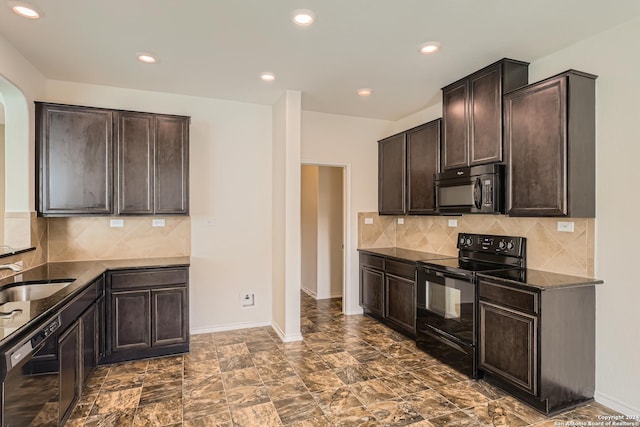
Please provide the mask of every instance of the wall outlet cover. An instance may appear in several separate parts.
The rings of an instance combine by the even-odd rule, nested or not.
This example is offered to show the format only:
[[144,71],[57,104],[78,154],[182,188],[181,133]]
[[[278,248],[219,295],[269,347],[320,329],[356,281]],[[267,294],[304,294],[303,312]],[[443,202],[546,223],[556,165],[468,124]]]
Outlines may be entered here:
[[373,224],[373,218],[365,218],[364,222],[366,225],[370,225]]
[[152,219],[152,227],[165,227],[165,219]]
[[574,232],[574,222],[572,221],[558,221],[557,226],[557,230],[560,232]]
[[397,224],[402,225],[404,224],[404,218],[397,218]]
[[457,219],[448,219],[448,227],[456,227],[458,226],[458,222]]
[[250,291],[246,291],[248,292],[241,292],[240,297],[240,304],[241,308],[251,308],[255,307],[256,303],[255,298],[255,293]]
[[113,228],[120,228],[124,227],[124,219],[110,219],[110,227]]

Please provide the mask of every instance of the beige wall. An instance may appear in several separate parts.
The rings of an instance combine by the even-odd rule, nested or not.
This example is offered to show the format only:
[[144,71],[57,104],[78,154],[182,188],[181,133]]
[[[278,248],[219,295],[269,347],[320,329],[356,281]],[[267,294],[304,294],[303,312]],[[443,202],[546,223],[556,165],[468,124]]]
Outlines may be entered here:
[[359,284],[357,242],[357,224],[359,211],[369,211],[375,209],[377,205],[377,140],[381,139],[391,124],[389,121],[342,116],[308,111],[302,111],[302,163],[330,166],[344,166],[346,187],[345,192],[345,262],[344,311],[348,314],[363,313],[359,303]]
[[319,180],[319,167],[311,165],[303,165],[301,171],[301,288],[309,294],[315,297],[318,290],[317,286],[318,264],[317,260],[318,256],[318,202]]
[[[531,268],[571,275],[593,277],[594,254],[594,219],[571,218],[575,231],[571,233],[557,231],[557,218],[514,218],[497,215],[465,215],[457,217],[403,216],[404,224],[398,224],[396,216],[380,216],[376,213],[360,213],[359,218],[359,247],[364,248],[393,246],[453,256],[457,256],[457,235],[461,232],[502,235],[523,236],[527,238],[527,266]],[[448,227],[448,219],[455,219],[458,223],[457,227]],[[365,224],[365,218],[373,218],[373,224]]]
[[320,166],[319,171],[318,216],[318,281],[318,290],[317,295],[319,299],[323,299],[342,296],[343,282],[343,215],[343,167],[334,167]]
[[4,114],[4,104],[2,104],[2,95],[0,92],[0,110],[2,110],[2,121],[0,124],[0,244],[4,244],[4,223],[5,201],[5,137]]

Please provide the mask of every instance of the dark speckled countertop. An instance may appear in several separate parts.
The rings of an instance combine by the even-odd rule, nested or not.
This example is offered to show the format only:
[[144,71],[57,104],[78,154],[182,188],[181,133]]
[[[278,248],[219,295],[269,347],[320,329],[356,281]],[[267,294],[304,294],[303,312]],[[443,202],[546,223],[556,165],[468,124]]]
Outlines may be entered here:
[[7,342],[20,335],[22,330],[30,329],[30,325],[34,325],[43,320],[47,319],[58,309],[62,307],[96,279],[109,270],[134,269],[153,267],[177,267],[190,265],[190,257],[169,257],[165,258],[150,258],[115,260],[97,261],[77,261],[48,263],[0,280],[0,289],[15,284],[34,282],[56,282],[72,280],[71,284],[47,298],[37,300],[21,302],[10,302],[0,306],[0,311],[8,312],[16,308],[22,309],[21,313],[9,319],[0,319],[0,346],[4,346]]
[[452,258],[456,258],[456,256],[444,255],[401,248],[393,247],[387,247],[385,248],[362,248],[357,250],[360,252],[392,258],[402,261],[416,262],[423,260],[430,260]]
[[[513,286],[526,287],[533,288],[539,290],[546,290],[570,287],[585,286],[600,284],[605,283],[601,280],[531,269],[525,269],[519,280],[509,277],[500,277],[500,273],[479,273],[477,277],[484,278],[488,278],[498,282]],[[422,260],[430,260],[452,258],[456,257],[394,247],[387,247],[385,248],[368,248],[358,249],[360,252],[397,259],[402,261],[415,262]]]
[[482,278],[490,279],[495,282],[513,286],[523,286],[537,289],[542,291],[563,288],[583,286],[588,286],[605,283],[602,280],[577,276],[568,275],[532,269],[524,269],[522,275],[519,279],[515,279],[507,277],[500,277],[500,273],[495,273],[487,274],[479,273],[477,277]]

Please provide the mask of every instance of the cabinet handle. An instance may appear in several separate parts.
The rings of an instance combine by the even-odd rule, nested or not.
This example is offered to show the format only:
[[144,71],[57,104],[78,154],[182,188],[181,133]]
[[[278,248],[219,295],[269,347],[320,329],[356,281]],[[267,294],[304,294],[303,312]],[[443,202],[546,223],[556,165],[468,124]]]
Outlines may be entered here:
[[0,318],[4,319],[8,319],[12,317],[17,314],[24,312],[22,311],[24,310],[18,308],[8,312],[0,312]]

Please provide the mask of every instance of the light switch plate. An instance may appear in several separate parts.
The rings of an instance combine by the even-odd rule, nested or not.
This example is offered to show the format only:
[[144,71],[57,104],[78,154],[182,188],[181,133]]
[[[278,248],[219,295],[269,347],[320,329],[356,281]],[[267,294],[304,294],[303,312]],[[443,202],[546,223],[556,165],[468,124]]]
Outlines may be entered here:
[[574,222],[570,221],[558,221],[557,226],[557,230],[560,232],[574,232]]
[[404,218],[397,218],[397,224],[403,225],[404,223]]
[[458,225],[457,219],[448,219],[448,227],[457,227]]
[[124,219],[110,219],[110,227],[113,228],[120,228],[124,227]]
[[165,219],[152,219],[152,227],[165,227]]
[[364,222],[366,225],[370,225],[373,224],[373,218],[365,218]]

